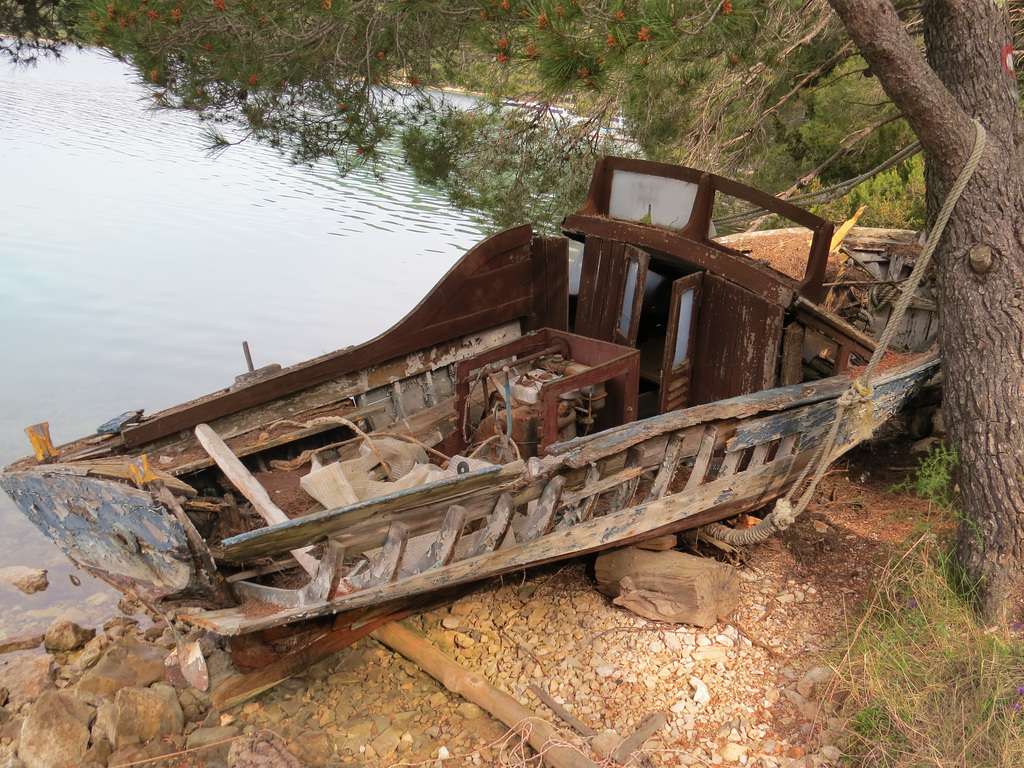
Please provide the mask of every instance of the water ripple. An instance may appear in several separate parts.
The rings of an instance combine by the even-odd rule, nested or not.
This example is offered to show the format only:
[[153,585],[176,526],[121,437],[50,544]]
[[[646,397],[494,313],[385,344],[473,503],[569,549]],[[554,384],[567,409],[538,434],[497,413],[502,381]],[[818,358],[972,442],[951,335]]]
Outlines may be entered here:
[[[399,320],[481,233],[471,216],[453,210],[393,162],[382,185],[370,174],[353,173],[340,180],[329,163],[310,168],[293,167],[268,148],[244,143],[212,158],[205,151],[203,132],[192,115],[147,110],[148,97],[125,66],[97,52],[86,51],[24,71],[0,70],[0,114],[5,115],[0,147],[5,179],[0,191],[0,327],[4,327],[0,383],[0,465],[29,450],[22,428],[47,420],[58,443],[90,431],[111,416],[137,406],[153,411],[228,385],[244,367],[240,341],[249,340],[256,365],[295,362],[369,338]],[[7,547],[0,564],[42,564],[58,576],[71,570],[55,548],[34,531],[0,493],[0,519],[18,544]],[[25,608],[37,612],[106,593],[104,586],[86,586],[71,594],[68,579],[56,578],[56,586]],[[22,606],[24,599],[0,590],[0,601],[9,608]]]

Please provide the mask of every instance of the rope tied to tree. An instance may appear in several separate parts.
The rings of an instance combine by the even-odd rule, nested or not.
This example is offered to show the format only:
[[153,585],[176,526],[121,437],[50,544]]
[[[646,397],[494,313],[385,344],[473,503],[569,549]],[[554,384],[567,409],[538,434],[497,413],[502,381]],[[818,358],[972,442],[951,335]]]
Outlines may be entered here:
[[[903,283],[902,292],[865,370],[838,399],[836,413],[830,431],[787,494],[776,501],[771,513],[753,528],[740,531],[715,523],[703,527],[712,535],[736,546],[745,546],[763,541],[776,532],[789,528],[807,507],[826,470],[835,458],[834,451],[840,427],[849,414],[851,422],[856,419],[858,436],[865,441],[873,432],[873,399],[874,389],[871,380],[912,301],[955,206],[979,165],[986,143],[986,131],[978,119],[972,119],[976,131],[974,148],[942,206],[910,277]],[[812,480],[794,506],[793,498],[814,467]]]

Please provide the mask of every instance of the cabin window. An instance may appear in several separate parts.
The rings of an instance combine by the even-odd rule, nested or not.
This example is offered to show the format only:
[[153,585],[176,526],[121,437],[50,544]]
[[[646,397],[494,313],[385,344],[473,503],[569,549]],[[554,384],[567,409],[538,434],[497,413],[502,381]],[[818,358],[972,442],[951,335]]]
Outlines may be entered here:
[[696,184],[676,179],[657,177],[629,171],[615,170],[612,175],[609,209],[610,216],[620,219],[642,222],[677,230],[682,229],[689,222],[698,188]]
[[630,260],[628,264],[628,268],[621,311],[619,327],[620,332],[625,336],[630,336],[631,325],[634,315],[634,309],[637,290],[637,280],[639,268],[638,262],[634,260]]
[[693,309],[695,290],[691,288],[683,292],[680,297],[680,304],[678,316],[678,328],[672,364],[673,367],[677,366],[687,359],[689,355],[689,344],[691,333],[691,321],[693,317]]

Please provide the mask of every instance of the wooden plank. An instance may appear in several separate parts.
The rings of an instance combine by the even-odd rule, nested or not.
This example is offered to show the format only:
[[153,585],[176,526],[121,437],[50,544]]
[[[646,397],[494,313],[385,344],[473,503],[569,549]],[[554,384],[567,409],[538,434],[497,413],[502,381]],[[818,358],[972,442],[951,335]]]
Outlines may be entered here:
[[[586,476],[581,490],[571,494],[563,495],[563,518],[559,527],[573,525],[589,519],[604,489],[598,488],[601,480],[601,471],[595,462],[588,467]],[[596,489],[592,493],[590,489]]]
[[584,500],[596,497],[611,490],[619,488],[624,484],[631,482],[642,475],[645,471],[643,467],[634,465],[626,468],[612,476],[591,482],[587,481],[580,490],[565,494],[562,498],[563,506],[577,504]]
[[[492,552],[504,539],[511,523],[514,507],[513,500],[510,494],[504,493],[499,499],[492,514],[488,518],[484,529],[474,534],[475,538],[464,551],[456,551],[455,560],[475,557]],[[465,537],[461,543],[466,543]]]
[[[743,419],[757,414],[784,411],[836,397],[850,387],[851,379],[845,376],[837,376],[819,381],[787,386],[664,414],[606,430],[600,433],[549,446],[548,455],[563,456],[567,465],[576,468],[582,467],[611,453],[642,442],[653,437],[707,422],[729,419]],[[876,389],[887,382],[895,382],[904,378],[922,383],[938,369],[937,356],[927,356],[890,370],[879,376],[875,383]]]
[[[287,515],[273,503],[267,492],[217,434],[207,424],[200,424],[195,429],[196,438],[233,485],[249,500],[253,507],[268,524],[272,526],[289,522]],[[309,547],[292,549],[291,553],[303,568],[311,575],[316,575],[320,563],[309,552]]]
[[830,424],[836,412],[837,405],[834,400],[815,404],[754,420],[743,422],[737,426],[736,435],[727,442],[727,449],[731,451],[741,450],[794,434],[812,431],[824,424]]
[[691,473],[684,488],[684,492],[693,490],[703,484],[717,443],[720,435],[720,429],[716,424],[706,426]]
[[635,477],[628,480],[616,489],[610,502],[610,509],[615,510],[632,505],[639,482],[639,476],[643,470],[644,451],[642,446],[636,446],[627,450],[624,471],[640,470]]
[[665,453],[665,457],[659,468],[645,501],[650,501],[661,498],[665,494],[682,458],[685,442],[683,432],[677,432],[670,437]]
[[296,608],[321,602],[330,599],[331,593],[339,581],[343,563],[344,547],[328,545],[316,575],[303,587],[296,589],[278,588],[244,580],[236,580],[232,586],[239,601],[255,601],[272,605],[282,608]]
[[332,588],[328,599],[337,599],[338,597],[394,581],[399,572],[405,552],[409,534],[407,528],[399,523],[393,523],[389,526],[387,537],[381,550],[371,561],[362,561],[348,573],[340,578]]
[[697,404],[715,402],[731,397],[763,391],[774,386],[782,331],[783,309],[759,296],[718,276],[706,275],[703,280],[701,306],[697,318],[697,332],[690,389],[690,402]]
[[779,382],[781,386],[791,385],[800,383],[803,379],[802,362],[802,353],[804,341],[804,328],[797,322],[792,322],[785,328],[780,368]]
[[718,477],[727,477],[735,475],[744,457],[744,450],[736,450],[726,453],[718,472]]
[[502,467],[488,467],[419,487],[398,492],[345,507],[337,508],[286,521],[269,528],[259,529],[224,540],[219,556],[230,562],[239,562],[280,552],[294,547],[307,545],[341,533],[347,529],[372,518],[383,520],[398,512],[411,512],[426,506],[451,505],[481,489],[502,485],[507,480],[518,477],[523,466],[521,461]]
[[532,242],[534,271],[533,276],[533,292],[536,318],[535,325],[531,330],[542,327],[546,327],[561,331],[568,331],[568,303],[569,281],[568,238],[535,236]]
[[407,564],[403,563],[399,573],[400,577],[405,577],[448,564],[451,561],[465,525],[467,513],[465,508],[458,505],[451,505],[433,542],[422,556],[414,562]]
[[554,476],[546,485],[533,511],[528,515],[522,528],[516,531],[516,539],[520,542],[529,541],[543,536],[549,532],[553,524],[555,511],[558,506],[565,483],[565,478],[561,476]]
[[752,469],[761,466],[765,463],[773,442],[766,442],[755,446],[752,452],[750,460],[748,464],[748,469]]
[[604,257],[605,241],[598,237],[589,237],[585,240],[582,260],[581,273],[574,327],[575,334],[591,337],[596,330],[596,325],[603,299],[597,292],[598,277],[601,270],[601,263]]

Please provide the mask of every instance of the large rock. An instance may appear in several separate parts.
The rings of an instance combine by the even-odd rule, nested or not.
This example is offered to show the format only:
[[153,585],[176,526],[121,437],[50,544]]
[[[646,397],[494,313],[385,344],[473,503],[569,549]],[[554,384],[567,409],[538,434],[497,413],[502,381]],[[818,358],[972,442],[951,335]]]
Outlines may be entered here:
[[181,732],[184,725],[184,716],[173,687],[165,684],[158,684],[150,688],[130,687],[121,688],[117,693],[114,704],[112,733],[107,733],[116,749]]
[[81,764],[88,748],[89,740],[89,729],[69,708],[64,698],[56,691],[48,691],[42,695],[32,708],[22,727],[18,756],[28,768],[58,768],[65,766]]
[[131,640],[122,640],[110,649],[94,667],[83,675],[76,688],[78,695],[85,700],[98,704],[105,697],[114,695],[123,688],[130,686],[146,687],[165,678],[164,661],[168,653],[167,649]]
[[45,634],[44,645],[49,652],[74,651],[83,646],[96,635],[96,629],[86,629],[71,621],[64,619],[57,619],[50,625]]
[[0,570],[0,583],[8,583],[13,585],[25,594],[32,594],[47,589],[48,585],[47,573],[46,569],[36,569],[23,566],[8,566]]
[[109,649],[111,645],[111,641],[106,635],[102,634],[93,638],[86,643],[81,653],[78,657],[76,663],[81,670],[87,670],[95,665]]
[[9,692],[8,705],[16,710],[24,704],[35,701],[46,691],[55,689],[53,663],[55,658],[49,654],[42,654],[7,660],[0,664],[0,686]]

